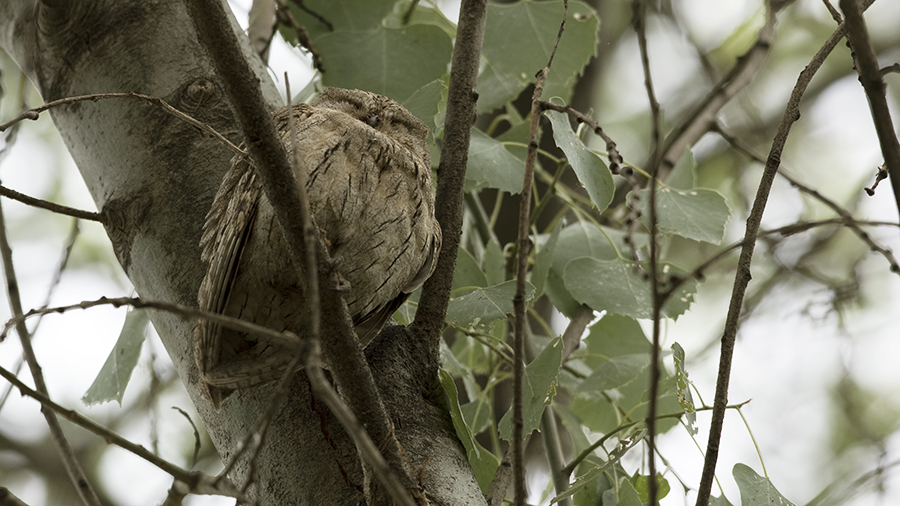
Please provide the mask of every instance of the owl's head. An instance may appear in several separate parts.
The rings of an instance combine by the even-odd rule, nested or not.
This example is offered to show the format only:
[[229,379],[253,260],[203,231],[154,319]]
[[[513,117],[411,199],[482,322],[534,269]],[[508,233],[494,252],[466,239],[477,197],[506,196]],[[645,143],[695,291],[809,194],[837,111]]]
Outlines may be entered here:
[[354,118],[403,145],[424,159],[428,156],[427,138],[428,134],[428,129],[426,125],[394,100],[374,93],[358,90],[326,87],[323,91],[311,105],[340,111]]

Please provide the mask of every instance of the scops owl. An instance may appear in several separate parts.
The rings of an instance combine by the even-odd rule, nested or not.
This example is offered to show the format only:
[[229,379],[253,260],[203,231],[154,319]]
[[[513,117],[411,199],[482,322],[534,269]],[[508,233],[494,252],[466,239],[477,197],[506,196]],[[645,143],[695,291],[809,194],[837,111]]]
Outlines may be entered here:
[[[284,107],[274,112],[275,124],[290,155],[295,147],[300,154],[295,176],[306,185],[312,215],[350,291],[344,296],[362,345],[367,345],[405,299],[432,274],[441,245],[441,229],[434,217],[434,201],[426,125],[397,103],[381,95],[355,90],[326,88],[314,103]],[[283,235],[248,157],[235,157],[212,204],[201,239],[202,259],[209,265],[198,296],[201,309],[239,318],[277,330],[304,335],[308,314],[296,267],[291,263]],[[195,355],[203,383],[216,408],[235,390],[277,380],[285,371],[294,353],[264,339],[201,321],[195,332]],[[288,117],[293,112],[295,139],[291,143]]]

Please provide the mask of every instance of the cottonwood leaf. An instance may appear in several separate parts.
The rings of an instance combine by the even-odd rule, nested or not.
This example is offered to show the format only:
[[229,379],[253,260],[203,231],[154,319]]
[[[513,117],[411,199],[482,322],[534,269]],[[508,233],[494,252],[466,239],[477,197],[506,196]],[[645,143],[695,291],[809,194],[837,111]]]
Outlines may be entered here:
[[[585,304],[598,311],[606,310],[610,312],[635,318],[652,318],[653,304],[650,283],[635,271],[634,262],[619,259],[611,260],[599,260],[595,258],[582,257],[571,260],[565,267],[563,278],[567,289],[577,301]],[[662,306],[661,314],[666,317],[675,318],[685,312],[691,304],[696,287],[696,281],[687,281]],[[673,271],[674,268],[666,264],[660,264],[662,272]]]
[[[516,280],[511,280],[485,288],[479,288],[461,297],[451,298],[447,311],[446,322],[463,326],[476,325],[485,325],[513,313],[513,299],[516,289]],[[534,287],[527,282],[525,295],[526,301],[531,300],[534,295]]]
[[81,399],[84,404],[89,406],[114,400],[121,404],[125,390],[140,356],[146,330],[149,320],[145,310],[131,308],[128,312],[122,329],[115,345],[94,381]]
[[[303,5],[307,9],[301,9],[298,2],[288,2],[291,12],[297,20],[307,31],[311,39],[315,42],[318,38],[332,33],[355,30],[375,29],[382,25],[384,18],[391,14],[396,0],[304,0]],[[283,32],[287,40],[293,40],[295,36],[292,29],[285,27]],[[323,20],[327,21],[331,26],[326,25]]]
[[536,293],[536,297],[540,297],[543,292],[544,285],[550,270],[554,254],[562,228],[561,224],[558,222],[554,229],[543,243],[539,245],[539,249],[535,257],[535,265],[531,273],[530,281],[535,287]]
[[[699,188],[688,190],[678,190],[667,187],[657,189],[656,203],[659,231],[678,235],[686,238],[718,245],[724,237],[726,226],[730,218],[731,212],[723,196],[715,190]],[[649,190],[643,190],[639,192],[642,211],[645,221],[649,219]]]
[[[555,390],[555,386],[561,364],[563,346],[561,338],[554,338],[534,360],[525,367],[525,375],[523,383],[522,398],[523,424],[523,436],[527,435],[539,427],[544,408],[550,404]],[[498,426],[500,437],[508,441],[512,438],[512,406],[503,416]]]
[[[551,121],[555,143],[565,154],[567,159],[597,210],[601,212],[606,209],[612,200],[615,190],[615,186],[610,172],[599,156],[589,150],[575,134],[570,127],[568,115],[555,111],[547,111],[547,116]],[[558,98],[552,98],[551,102],[564,105]]]
[[469,287],[484,287],[488,286],[486,276],[472,255],[465,248],[458,248],[457,261],[455,268],[451,287],[451,291]]
[[447,85],[443,79],[437,79],[425,85],[414,92],[402,105],[414,115],[425,123],[432,135],[436,134],[437,122],[436,117],[440,114],[441,110],[446,107],[446,101]]
[[[638,475],[632,479],[632,483],[639,496],[640,504],[649,503],[649,476],[645,475]],[[657,501],[665,497],[670,491],[670,485],[660,472],[656,474],[657,490]]]
[[468,160],[468,168],[466,174],[466,191],[478,190],[485,188],[493,188],[513,194],[517,194],[521,192],[524,180],[524,161],[514,155],[504,147],[504,144],[490,137],[474,127],[471,132]]
[[322,54],[326,71],[322,74],[323,85],[354,89],[363,89],[389,97],[400,102],[406,101],[419,89],[440,78],[446,73],[452,52],[452,41],[444,31],[434,25],[412,25],[401,28],[388,28],[380,25],[375,29],[359,31],[342,31],[324,35],[315,41],[316,49]]
[[650,363],[650,357],[648,353],[615,356],[606,361],[596,369],[580,383],[577,389],[577,393],[598,396],[608,390],[617,388],[630,382],[643,374]]
[[738,463],[733,468],[733,475],[741,493],[741,502],[742,506],[794,506],[794,504],[782,496],[781,494],[767,478],[760,476],[752,469],[744,464]]
[[[536,72],[545,66],[556,41],[564,10],[563,1],[538,2],[527,0],[509,4],[489,3],[482,54],[483,64],[477,87],[479,98],[477,105],[478,113],[490,111],[517,97],[525,87],[532,83]],[[554,59],[552,69],[544,86],[544,96],[558,96],[568,101],[578,77],[596,52],[599,22],[596,12],[583,2],[571,1],[569,5],[565,28]]]
[[482,491],[486,493],[500,462],[498,458],[484,448],[474,439],[474,435],[465,421],[458,401],[459,397],[454,380],[447,371],[439,369],[441,383],[449,402],[452,422],[457,435],[467,452],[467,457]]

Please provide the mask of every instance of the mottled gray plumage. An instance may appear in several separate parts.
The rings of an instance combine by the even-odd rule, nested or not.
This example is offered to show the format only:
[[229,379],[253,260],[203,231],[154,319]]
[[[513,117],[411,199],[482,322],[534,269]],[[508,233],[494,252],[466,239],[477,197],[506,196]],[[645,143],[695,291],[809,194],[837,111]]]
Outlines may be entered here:
[[[345,298],[362,345],[367,345],[402,302],[432,274],[441,244],[441,230],[434,216],[434,204],[426,126],[400,105],[386,97],[362,91],[327,88],[314,103],[281,108],[273,115],[285,146],[291,154],[289,110],[295,115],[295,146],[299,153],[298,181],[305,181],[311,210],[333,258],[339,259],[337,269],[350,286]],[[236,317],[278,330],[289,330],[302,336],[306,327],[307,312],[296,269],[291,263],[283,235],[247,157],[235,157],[212,204],[201,240],[202,258],[209,266],[198,295],[201,309]],[[278,345],[201,320],[195,332],[195,353],[202,380],[216,408],[234,390],[276,380],[283,374],[293,354]]]

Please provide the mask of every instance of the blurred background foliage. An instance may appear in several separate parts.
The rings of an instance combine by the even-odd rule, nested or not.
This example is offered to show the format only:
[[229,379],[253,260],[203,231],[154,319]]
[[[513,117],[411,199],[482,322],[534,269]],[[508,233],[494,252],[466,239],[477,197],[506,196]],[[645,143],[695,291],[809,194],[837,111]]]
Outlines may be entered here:
[[[729,400],[742,407],[727,414],[714,495],[737,503],[748,498],[747,482],[762,474],[795,504],[894,504],[900,500],[898,429],[900,371],[893,362],[900,350],[896,310],[900,305],[900,278],[890,273],[888,262],[844,227],[831,225],[760,237],[738,337]],[[533,228],[536,244],[530,288],[529,382],[536,398],[528,407],[535,428],[550,391],[564,464],[596,440],[606,443],[577,466],[575,504],[639,504],[646,501],[646,451],[639,421],[646,414],[649,323],[638,300],[621,306],[603,298],[623,277],[602,284],[582,273],[630,263],[629,239],[644,252],[648,235],[640,226],[628,234],[630,185],[618,175],[601,204],[602,181],[585,190],[554,141],[562,132],[544,121]],[[561,1],[491,4],[479,89],[479,116],[470,154],[466,225],[455,278],[444,352],[445,384],[463,442],[482,486],[505,449],[503,422],[510,396],[506,313],[511,312],[510,272],[533,74],[545,63],[558,26]],[[321,0],[290,10],[322,57],[323,72],[314,72],[308,50],[295,48],[296,30],[285,24],[271,44],[269,62],[278,85],[285,67],[302,99],[322,84],[364,88],[398,99],[432,128],[436,164],[458,4],[419,2],[407,24],[408,0],[344,1],[343,17]],[[202,427],[197,434],[180,410],[199,420],[151,326],[123,401],[86,407],[81,401],[118,339],[126,311],[97,308],[43,318],[34,343],[53,397],[182,466],[216,472],[222,467]],[[882,161],[868,108],[845,43],[830,55],[807,91],[782,160],[782,171],[864,220],[897,222],[897,210],[886,182],[869,198],[865,193]],[[544,97],[557,96],[596,119],[627,161],[640,169],[650,155],[651,121],[629,1],[571,2],[566,30]],[[665,0],[648,3],[647,27],[651,69],[662,111],[662,135],[674,129],[754,43],[765,20],[765,5],[760,0]],[[132,287],[116,262],[102,227],[2,200],[26,309],[130,293]],[[708,133],[684,155],[666,182],[674,190],[714,190],[728,209],[706,201],[687,217],[701,232],[674,223],[664,236],[663,261],[685,272],[739,239],[763,167],[720,134]],[[750,84],[718,113],[721,128],[746,150],[765,158],[796,77],[836,26],[824,1],[795,0],[779,12],[771,51]],[[698,408],[712,401],[721,334],[738,254],[734,252],[703,271],[703,277],[684,291],[685,304],[663,323],[664,378],[658,413],[678,415],[688,394]],[[0,384],[0,483],[30,504],[72,504],[76,496],[55,454],[36,403]],[[0,176],[4,185],[30,195],[84,209],[95,208],[49,117],[4,132],[0,144]],[[171,480],[153,467],[68,424],[67,432],[104,501],[114,505],[160,503]],[[659,419],[662,505],[691,503],[701,470],[710,414],[700,409],[693,424],[675,416]],[[763,229],[837,217],[827,205],[778,178],[763,220]],[[881,66],[900,62],[900,3],[878,0],[865,15]],[[1,55],[0,123],[42,100],[7,55]],[[553,452],[545,430],[531,438],[528,448],[530,502],[547,504],[554,495],[550,478]],[[556,339],[586,301],[595,309],[579,348],[571,351]],[[900,251],[897,226],[866,228],[875,243]],[[13,337],[0,343],[0,366],[15,370],[22,352]],[[231,4],[242,26],[252,25],[249,1]],[[896,106],[900,84],[896,73],[885,74],[890,104]],[[606,144],[591,135],[581,135],[588,147],[605,156]],[[222,498],[188,497],[187,504],[231,504]],[[414,311],[415,297],[396,316],[402,323]],[[330,29],[308,12],[329,13]],[[673,359],[681,348],[685,355],[683,367]]]

